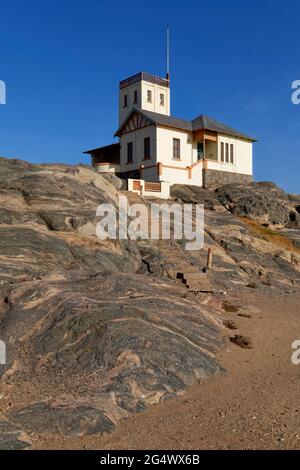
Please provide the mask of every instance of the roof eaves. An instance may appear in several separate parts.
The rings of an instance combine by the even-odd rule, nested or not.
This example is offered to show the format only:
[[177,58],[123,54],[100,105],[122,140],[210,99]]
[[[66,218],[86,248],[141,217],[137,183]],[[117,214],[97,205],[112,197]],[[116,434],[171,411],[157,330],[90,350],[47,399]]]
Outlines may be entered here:
[[87,151],[83,152],[83,154],[91,154],[96,151],[109,148],[110,147],[118,146],[121,144],[117,143],[112,143],[114,144],[109,144],[104,146],[95,148]]

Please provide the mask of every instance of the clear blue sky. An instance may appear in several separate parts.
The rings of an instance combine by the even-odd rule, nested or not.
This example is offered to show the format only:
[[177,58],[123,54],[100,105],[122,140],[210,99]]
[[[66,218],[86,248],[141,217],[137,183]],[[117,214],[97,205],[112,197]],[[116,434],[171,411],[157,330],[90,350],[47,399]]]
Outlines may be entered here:
[[291,103],[291,83],[300,77],[300,0],[225,0],[195,1],[153,0],[149,2],[136,1],[68,0],[7,0],[1,2],[0,55],[0,79],[7,83],[7,105],[0,105],[0,155],[25,159],[32,162],[45,162],[88,163],[89,159],[81,154],[84,150],[111,143],[117,126],[118,110],[118,81],[141,70],[156,74],[165,74],[165,25],[169,22],[171,29],[171,111],[174,116],[191,119],[203,113],[259,138],[254,150],[256,180],[273,180],[289,192],[299,192],[300,158],[300,107]]

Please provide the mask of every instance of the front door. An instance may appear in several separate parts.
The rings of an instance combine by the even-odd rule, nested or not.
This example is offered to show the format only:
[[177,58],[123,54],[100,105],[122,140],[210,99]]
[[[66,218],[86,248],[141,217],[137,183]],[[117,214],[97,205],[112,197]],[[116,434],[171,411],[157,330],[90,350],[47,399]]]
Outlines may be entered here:
[[198,161],[203,159],[204,157],[204,146],[203,141],[198,141],[197,144],[197,159]]

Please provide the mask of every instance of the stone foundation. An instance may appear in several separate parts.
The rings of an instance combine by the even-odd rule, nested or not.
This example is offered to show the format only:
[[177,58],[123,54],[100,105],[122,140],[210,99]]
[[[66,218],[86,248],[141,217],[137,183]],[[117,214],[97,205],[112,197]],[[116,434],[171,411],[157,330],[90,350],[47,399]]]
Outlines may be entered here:
[[223,185],[231,183],[252,183],[253,179],[252,175],[248,175],[230,172],[222,171],[217,170],[203,169],[203,187],[207,189],[210,188],[216,188]]

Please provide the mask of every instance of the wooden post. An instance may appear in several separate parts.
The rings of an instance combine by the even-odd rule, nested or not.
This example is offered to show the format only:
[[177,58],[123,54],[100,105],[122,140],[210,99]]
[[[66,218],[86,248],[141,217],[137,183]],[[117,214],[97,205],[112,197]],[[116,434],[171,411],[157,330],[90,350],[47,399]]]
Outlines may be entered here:
[[212,252],[211,248],[208,249],[207,262],[207,269],[210,269],[212,266]]

